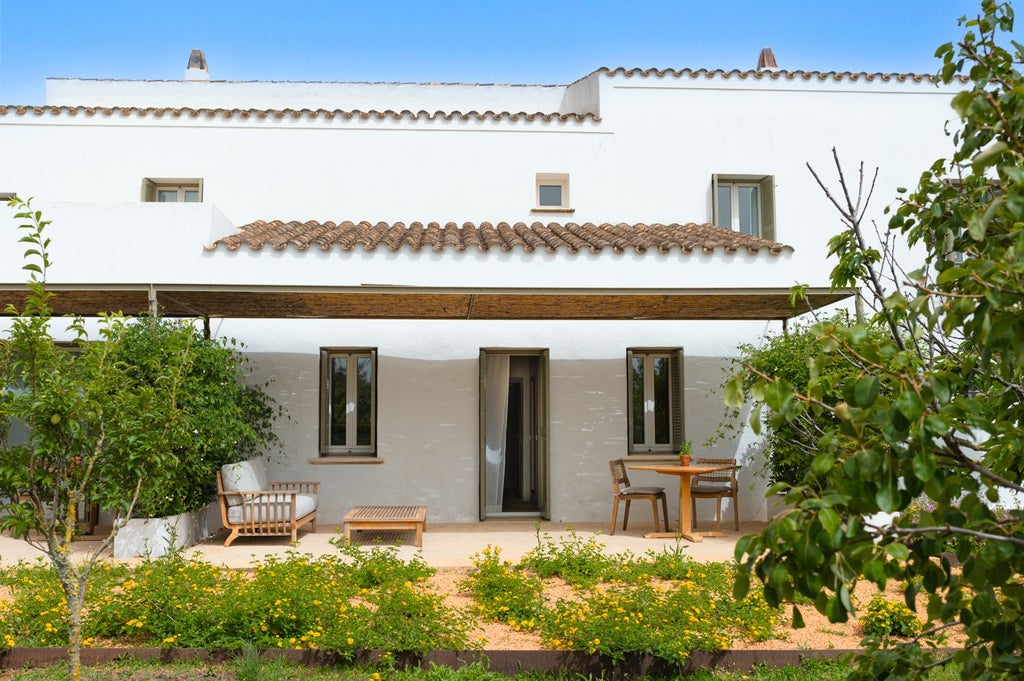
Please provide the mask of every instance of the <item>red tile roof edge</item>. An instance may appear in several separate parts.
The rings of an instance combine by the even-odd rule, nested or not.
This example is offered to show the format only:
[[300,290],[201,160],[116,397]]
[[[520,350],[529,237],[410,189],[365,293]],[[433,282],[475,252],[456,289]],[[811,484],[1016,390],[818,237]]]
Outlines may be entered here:
[[16,115],[42,115],[47,114],[76,116],[80,114],[87,116],[133,116],[161,118],[166,115],[176,118],[213,118],[219,116],[226,118],[286,118],[297,119],[302,118],[349,119],[441,120],[516,121],[523,120],[530,122],[537,120],[568,122],[601,121],[600,117],[590,113],[563,113],[488,111],[414,111],[407,109],[399,111],[390,110],[290,109],[249,109],[145,107],[59,106],[48,106],[0,105],[0,116],[12,113]]
[[291,248],[303,251],[315,246],[326,252],[338,246],[342,251],[352,251],[360,244],[368,252],[383,246],[393,252],[407,248],[415,252],[428,249],[439,253],[451,248],[460,253],[473,245],[485,252],[493,249],[508,252],[519,249],[529,252],[542,251],[553,253],[560,251],[600,253],[606,248],[618,254],[632,250],[640,255],[649,251],[665,254],[677,248],[684,253],[700,252],[710,254],[721,248],[725,253],[736,253],[742,250],[754,254],[765,251],[772,255],[795,250],[790,246],[708,224],[652,223],[528,223],[520,222],[442,223],[345,221],[339,222],[260,220],[239,227],[237,233],[217,240],[204,248],[210,252],[221,246],[233,251],[247,245],[251,250],[260,250],[267,246],[279,251]]
[[[610,77],[621,76],[630,77],[669,76],[679,78],[687,76],[693,79],[704,78],[740,79],[806,81],[869,81],[924,82],[937,83],[941,82],[935,74],[929,74],[833,71],[775,70],[701,69],[601,67],[574,82],[579,82],[596,74],[602,74]],[[957,80],[961,83],[971,82],[967,76],[958,76]]]

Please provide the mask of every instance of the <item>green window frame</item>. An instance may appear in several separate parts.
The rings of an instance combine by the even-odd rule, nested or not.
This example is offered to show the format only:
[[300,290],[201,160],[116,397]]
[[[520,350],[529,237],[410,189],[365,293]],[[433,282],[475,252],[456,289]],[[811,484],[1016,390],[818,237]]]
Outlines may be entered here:
[[320,371],[321,382],[320,399],[320,456],[352,455],[376,456],[377,350],[370,348],[321,348]]
[[770,175],[736,175],[714,174],[712,178],[712,221],[715,225],[772,241],[776,241],[775,214],[774,177]]
[[676,453],[685,436],[684,423],[683,374],[683,352],[681,348],[627,348],[628,454]]

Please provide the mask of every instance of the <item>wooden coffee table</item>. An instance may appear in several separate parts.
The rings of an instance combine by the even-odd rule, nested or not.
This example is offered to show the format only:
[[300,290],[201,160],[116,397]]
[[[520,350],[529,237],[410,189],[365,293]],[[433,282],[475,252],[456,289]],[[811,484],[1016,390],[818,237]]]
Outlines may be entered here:
[[415,546],[422,547],[422,534],[426,528],[427,506],[355,506],[343,518],[344,533],[346,538],[351,540],[351,530],[415,530],[416,534]]

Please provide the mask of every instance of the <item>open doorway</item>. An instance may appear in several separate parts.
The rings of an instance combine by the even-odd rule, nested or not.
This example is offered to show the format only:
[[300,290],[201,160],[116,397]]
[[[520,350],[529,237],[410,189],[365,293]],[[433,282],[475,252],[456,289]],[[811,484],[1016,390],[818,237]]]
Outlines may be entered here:
[[481,349],[481,452],[481,519],[489,517],[549,517],[548,489],[547,412],[547,350],[532,350]]

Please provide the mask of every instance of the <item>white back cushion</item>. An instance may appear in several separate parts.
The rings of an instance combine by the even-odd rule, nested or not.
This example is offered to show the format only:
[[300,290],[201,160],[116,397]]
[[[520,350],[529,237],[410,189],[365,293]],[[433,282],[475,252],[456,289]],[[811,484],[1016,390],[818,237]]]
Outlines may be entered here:
[[[266,471],[262,461],[255,459],[222,466],[221,473],[224,492],[239,491],[259,491],[267,489]],[[232,495],[227,497],[228,506],[237,506],[242,504],[242,497],[238,495]]]

